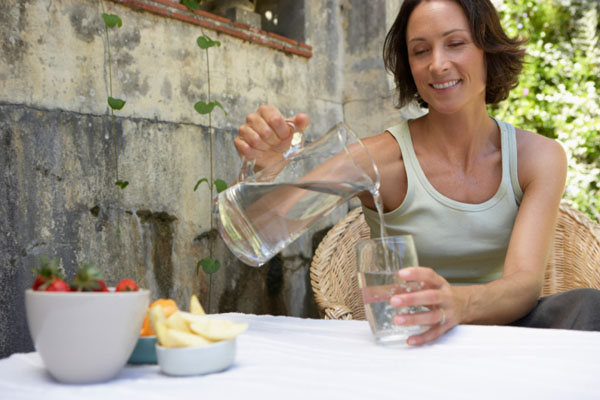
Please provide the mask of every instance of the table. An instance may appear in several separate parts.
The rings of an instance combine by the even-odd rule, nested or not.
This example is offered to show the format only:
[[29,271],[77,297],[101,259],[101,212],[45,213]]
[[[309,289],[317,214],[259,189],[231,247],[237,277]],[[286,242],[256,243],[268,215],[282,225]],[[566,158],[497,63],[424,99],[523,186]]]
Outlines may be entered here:
[[204,400],[255,399],[373,399],[377,398],[418,399],[600,399],[600,332],[588,332],[492,326],[457,326],[435,343],[421,347],[387,348],[375,345],[366,321],[334,321],[263,315],[223,314],[226,318],[250,324],[248,331],[238,337],[236,363],[226,371],[204,376],[172,378],[161,374],[156,365],[126,366],[114,380],[103,384],[83,385],[66,385],[57,383],[47,374],[37,353],[22,353],[0,360],[0,400],[20,399],[103,399],[200,399]]

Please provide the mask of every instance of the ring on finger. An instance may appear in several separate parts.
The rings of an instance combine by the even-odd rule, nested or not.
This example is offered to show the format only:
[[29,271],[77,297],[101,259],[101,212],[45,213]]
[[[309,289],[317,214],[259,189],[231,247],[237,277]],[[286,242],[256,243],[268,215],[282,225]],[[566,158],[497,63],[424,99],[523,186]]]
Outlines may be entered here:
[[439,324],[441,326],[443,326],[446,322],[446,314],[444,309],[442,308],[440,308],[440,310],[442,314]]

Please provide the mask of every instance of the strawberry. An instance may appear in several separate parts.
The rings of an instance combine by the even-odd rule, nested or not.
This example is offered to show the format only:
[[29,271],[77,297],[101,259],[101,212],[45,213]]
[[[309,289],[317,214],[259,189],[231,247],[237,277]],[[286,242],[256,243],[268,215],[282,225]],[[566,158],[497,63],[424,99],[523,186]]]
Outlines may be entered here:
[[99,286],[100,287],[96,290],[94,291],[105,292],[109,292],[109,290],[104,280],[100,279],[96,279],[96,282]]
[[58,259],[52,259],[49,263],[47,259],[44,255],[40,261],[40,267],[33,270],[36,275],[36,277],[32,287],[33,290],[45,290],[39,288],[46,283],[56,279],[62,280],[63,276],[61,271],[58,267]]
[[107,292],[109,291],[105,283],[101,278],[101,273],[92,263],[85,263],[77,270],[76,275],[71,284],[71,291],[92,291]]
[[39,290],[49,291],[52,292],[67,292],[71,291],[69,286],[64,280],[60,279],[54,279],[52,280],[47,282],[41,286]]
[[125,278],[118,283],[116,287],[116,291],[118,292],[133,291],[138,291],[138,286],[134,280],[127,278]]

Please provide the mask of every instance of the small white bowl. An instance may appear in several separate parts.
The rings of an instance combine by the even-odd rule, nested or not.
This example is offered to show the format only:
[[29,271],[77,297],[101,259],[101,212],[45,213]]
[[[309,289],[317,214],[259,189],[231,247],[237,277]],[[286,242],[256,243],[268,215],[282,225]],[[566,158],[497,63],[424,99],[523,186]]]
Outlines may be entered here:
[[93,383],[106,381],[116,376],[125,365],[137,341],[149,302],[150,292],[145,289],[133,292],[46,292],[27,289],[25,295],[25,302],[28,325],[34,345],[51,376],[63,383]]
[[156,344],[156,352],[158,364],[162,372],[168,375],[177,376],[200,375],[217,372],[224,370],[231,366],[235,360],[236,348],[236,338],[218,342],[203,346],[172,348],[167,348]]

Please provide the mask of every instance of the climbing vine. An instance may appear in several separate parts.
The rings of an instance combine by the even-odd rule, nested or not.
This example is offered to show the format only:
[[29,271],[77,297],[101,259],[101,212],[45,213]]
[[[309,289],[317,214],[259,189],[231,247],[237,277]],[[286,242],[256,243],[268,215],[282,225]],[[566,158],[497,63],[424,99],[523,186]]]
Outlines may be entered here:
[[109,80],[107,101],[111,118],[111,134],[113,142],[114,152],[115,180],[115,185],[117,189],[117,235],[120,235],[120,220],[121,198],[121,191],[125,189],[130,182],[121,180],[119,175],[118,148],[117,138],[115,126],[115,110],[121,110],[127,102],[119,98],[113,97],[112,61],[110,46],[109,30],[113,28],[120,28],[123,24],[121,19],[118,15],[106,13],[103,2],[101,0],[102,16],[105,26],[104,32],[105,36],[108,71],[108,78]]
[[[197,191],[203,182],[209,186],[211,199],[215,197],[215,190],[218,194],[229,187],[223,179],[215,178],[212,148],[214,140],[214,130],[212,124],[212,112],[218,107],[226,114],[226,110],[220,102],[211,99],[211,77],[209,49],[221,46],[220,42],[211,38],[202,31],[195,44],[204,52],[206,60],[206,72],[208,93],[206,101],[197,101],[193,106],[194,110],[201,115],[208,115],[209,142],[211,151],[209,151],[210,157],[209,163],[210,167],[209,178],[203,177],[198,180],[192,190]],[[100,0],[102,15],[105,27],[104,32],[105,36],[108,76],[108,92],[107,101],[111,118],[111,134],[114,148],[115,182],[117,189],[117,202],[118,206],[117,217],[117,234],[120,234],[121,191],[129,185],[128,181],[122,180],[119,174],[119,165],[118,160],[119,152],[115,124],[115,111],[121,110],[127,102],[113,96],[112,60],[109,30],[122,27],[123,23],[118,15],[106,13],[102,0]],[[210,256],[197,261],[196,272],[201,270],[209,276],[209,309],[210,307],[210,293],[213,274],[219,270],[221,263],[213,258],[213,248],[210,247]],[[180,2],[193,12],[200,9],[202,0],[181,0]],[[210,229],[214,229],[212,218]]]
[[[210,166],[210,178],[203,177],[198,180],[194,187],[195,192],[203,182],[209,186],[211,200],[214,196],[215,189],[219,193],[228,188],[228,184],[223,180],[214,178],[213,155],[213,139],[214,133],[212,125],[212,113],[217,107],[227,114],[223,106],[217,100],[211,100],[211,85],[210,62],[210,56],[209,49],[222,46],[220,41],[214,40],[207,35],[201,30],[202,35],[197,38],[196,43],[199,48],[204,51],[206,59],[206,72],[208,93],[207,94],[207,101],[199,101],[194,104],[194,108],[199,114],[208,116],[208,121],[210,152],[209,150],[210,158],[209,162]],[[210,305],[212,282],[212,275],[220,269],[220,261],[213,259],[213,249],[211,245],[209,256],[198,261],[196,265],[196,272],[198,273],[200,269],[209,276],[209,310]],[[181,0],[181,4],[183,4],[192,12],[200,9],[201,0]],[[211,217],[211,230],[214,230],[213,221]]]

